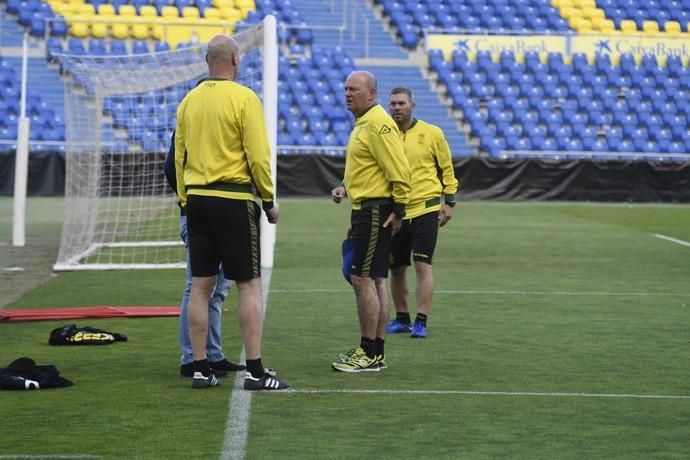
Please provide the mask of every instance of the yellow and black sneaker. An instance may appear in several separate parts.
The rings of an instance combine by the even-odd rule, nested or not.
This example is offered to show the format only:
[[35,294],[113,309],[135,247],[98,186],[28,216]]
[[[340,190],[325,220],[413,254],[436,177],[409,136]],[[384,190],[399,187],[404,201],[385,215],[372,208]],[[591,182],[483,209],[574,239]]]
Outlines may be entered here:
[[338,356],[338,360],[342,363],[343,363],[349,360],[350,358],[365,355],[367,354],[364,351],[361,347],[355,347],[357,348],[353,348],[346,353],[340,353]]
[[360,346],[353,354],[349,356],[347,360],[343,362],[340,361],[332,363],[333,370],[350,373],[365,372],[376,372],[380,371],[377,358],[375,357],[369,358]]

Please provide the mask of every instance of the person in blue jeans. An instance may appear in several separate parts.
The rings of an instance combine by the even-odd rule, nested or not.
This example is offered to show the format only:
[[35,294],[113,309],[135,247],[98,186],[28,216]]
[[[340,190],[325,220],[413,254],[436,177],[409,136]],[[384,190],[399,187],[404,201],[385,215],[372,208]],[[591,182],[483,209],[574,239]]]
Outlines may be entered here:
[[[246,370],[246,366],[230,362],[225,357],[222,349],[221,328],[221,321],[222,305],[228,294],[231,286],[231,281],[222,276],[221,270],[209,302],[209,324],[207,342],[207,357],[209,361],[209,367],[213,369],[216,376],[221,377],[232,371]],[[181,349],[181,358],[180,375],[187,377],[193,377],[194,371],[192,351],[189,333],[188,320],[188,307],[191,294],[192,279],[189,255],[189,241],[187,227],[187,220],[185,212],[181,209],[179,223],[180,235],[186,249],[186,280],[183,292],[180,311],[179,338]],[[177,193],[174,158],[175,140],[175,133],[173,130],[171,144],[165,164],[165,176],[172,189]]]
[[[224,376],[230,371],[244,370],[246,366],[233,363],[226,359],[222,350],[221,323],[222,304],[227,297],[231,287],[231,281],[220,275],[217,279],[214,289],[209,301],[209,325],[206,351],[209,362],[209,366],[213,369],[216,376]],[[180,235],[185,244],[187,261],[185,286],[182,297],[180,313],[179,339],[181,348],[181,360],[180,375],[192,378],[194,372],[192,351],[188,327],[188,307],[191,291],[191,273],[189,259],[189,242],[187,228],[186,215],[181,214],[179,221]]]

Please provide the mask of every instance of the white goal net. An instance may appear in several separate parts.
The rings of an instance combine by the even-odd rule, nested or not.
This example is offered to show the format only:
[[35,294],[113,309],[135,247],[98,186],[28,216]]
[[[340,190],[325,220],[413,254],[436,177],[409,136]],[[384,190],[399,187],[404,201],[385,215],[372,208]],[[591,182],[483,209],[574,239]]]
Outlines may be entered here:
[[[208,74],[205,59],[206,45],[197,45],[164,52],[118,56],[56,55],[65,79],[66,145],[65,211],[59,252],[54,270],[93,270],[186,267],[186,254],[179,235],[179,211],[176,198],[164,175],[165,158],[170,145],[177,106],[186,93]],[[251,88],[262,98],[273,156],[274,182],[277,97],[277,44],[275,38],[275,18],[267,17],[262,24],[234,35],[242,52],[239,82]],[[267,255],[261,263],[271,267],[274,230],[262,225],[262,243]]]

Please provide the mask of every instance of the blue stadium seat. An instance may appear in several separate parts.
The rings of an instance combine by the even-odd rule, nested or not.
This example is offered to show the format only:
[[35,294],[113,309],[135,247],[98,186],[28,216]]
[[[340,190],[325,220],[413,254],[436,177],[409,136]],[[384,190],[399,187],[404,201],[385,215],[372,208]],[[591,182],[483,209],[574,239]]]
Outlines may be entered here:
[[139,40],[135,40],[132,45],[132,53],[135,54],[146,54],[150,52],[148,45],[145,41]]

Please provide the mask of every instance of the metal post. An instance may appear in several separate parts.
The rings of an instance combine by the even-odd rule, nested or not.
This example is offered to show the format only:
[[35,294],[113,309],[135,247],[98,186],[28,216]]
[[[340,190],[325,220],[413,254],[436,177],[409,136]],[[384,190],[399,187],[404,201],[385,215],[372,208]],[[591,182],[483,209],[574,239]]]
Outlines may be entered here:
[[20,247],[25,245],[25,225],[28,170],[28,149],[30,125],[30,121],[26,116],[27,69],[28,67],[28,33],[24,33],[23,42],[22,67],[22,76],[20,106],[20,117],[18,121],[18,130],[17,145],[15,157],[14,199],[13,208],[13,221],[12,244]]
[[[278,58],[276,16],[268,15],[263,20],[264,45],[263,68],[263,104],[265,121],[271,153],[271,174],[274,190],[274,201],[277,206],[277,109],[278,91],[277,87],[278,75]],[[272,268],[274,263],[274,248],[276,236],[276,226],[268,223],[266,216],[262,212],[261,245],[261,267]]]

